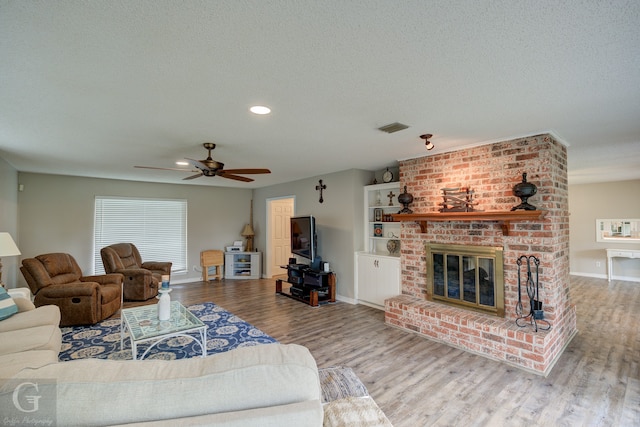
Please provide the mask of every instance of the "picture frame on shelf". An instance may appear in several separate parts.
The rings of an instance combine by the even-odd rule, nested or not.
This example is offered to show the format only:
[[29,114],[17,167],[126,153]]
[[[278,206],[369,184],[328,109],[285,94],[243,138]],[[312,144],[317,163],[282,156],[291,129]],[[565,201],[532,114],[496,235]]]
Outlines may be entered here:
[[383,221],[383,211],[381,208],[377,208],[375,209],[374,210],[374,221],[379,222]]
[[384,232],[383,229],[383,224],[381,223],[375,223],[374,226],[374,237],[383,237]]

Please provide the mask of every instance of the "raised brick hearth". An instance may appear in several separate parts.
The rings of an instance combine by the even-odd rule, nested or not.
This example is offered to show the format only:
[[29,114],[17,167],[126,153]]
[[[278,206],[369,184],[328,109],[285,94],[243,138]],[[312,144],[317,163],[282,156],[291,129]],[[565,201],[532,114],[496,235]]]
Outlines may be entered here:
[[[436,212],[441,201],[441,188],[467,186],[475,191],[478,211],[507,211],[521,202],[512,193],[512,187],[521,180],[522,173],[527,172],[529,181],[538,186],[538,193],[528,201],[539,209],[549,211],[544,219],[511,223],[509,236],[503,235],[500,225],[495,222],[430,221],[424,233],[416,223],[407,222],[402,224],[401,241],[402,295],[386,300],[385,319],[387,323],[466,350],[508,363],[543,375],[547,374],[577,331],[575,309],[570,300],[569,285],[569,259],[568,196],[566,165],[566,148],[550,135],[538,135],[400,162],[400,181],[415,198],[410,208],[416,213]],[[501,318],[427,300],[425,243],[442,243],[487,246],[504,247],[505,317]],[[545,319],[551,324],[551,330],[535,332],[531,327],[520,328],[516,324],[515,306],[518,299],[518,268],[516,261],[522,255],[533,255],[540,259],[539,281]],[[524,292],[523,301],[526,310],[528,298]]]

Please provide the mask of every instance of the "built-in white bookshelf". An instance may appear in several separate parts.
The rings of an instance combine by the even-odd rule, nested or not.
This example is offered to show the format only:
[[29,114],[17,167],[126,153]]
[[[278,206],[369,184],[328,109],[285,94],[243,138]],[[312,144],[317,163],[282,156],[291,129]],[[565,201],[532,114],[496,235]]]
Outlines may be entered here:
[[402,208],[398,201],[398,196],[401,194],[399,182],[394,182],[390,183],[364,186],[365,193],[364,198],[365,207],[364,211],[365,219],[365,244],[364,248],[365,252],[374,254],[398,257],[400,252],[400,237],[401,223],[393,221],[390,214],[397,214]]

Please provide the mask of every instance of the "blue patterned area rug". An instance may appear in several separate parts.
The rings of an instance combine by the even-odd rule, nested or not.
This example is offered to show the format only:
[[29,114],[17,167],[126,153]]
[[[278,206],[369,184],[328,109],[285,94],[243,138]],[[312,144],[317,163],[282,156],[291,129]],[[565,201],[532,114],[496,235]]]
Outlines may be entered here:
[[[109,319],[92,326],[62,328],[62,349],[59,355],[59,360],[64,361],[87,358],[126,360],[132,360],[130,339],[126,334],[123,349],[120,348],[120,319]],[[193,305],[186,307],[208,326],[207,333],[207,355],[224,352],[236,348],[277,342],[276,340],[240,318],[211,302]],[[149,351],[144,359],[157,359],[172,360],[202,355],[200,346],[194,339],[179,336],[164,340]],[[138,358],[147,348],[148,344],[138,344]]]

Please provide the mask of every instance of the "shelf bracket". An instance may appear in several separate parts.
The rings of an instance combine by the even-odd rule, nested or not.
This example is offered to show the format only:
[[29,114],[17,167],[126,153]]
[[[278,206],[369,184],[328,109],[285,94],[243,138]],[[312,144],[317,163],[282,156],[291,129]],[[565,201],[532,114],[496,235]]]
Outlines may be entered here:
[[420,228],[422,234],[427,232],[427,221],[423,221],[425,220],[421,221],[416,221],[416,224],[418,224]]
[[509,236],[510,234],[510,222],[508,221],[503,221],[499,223],[502,230],[503,236]]

